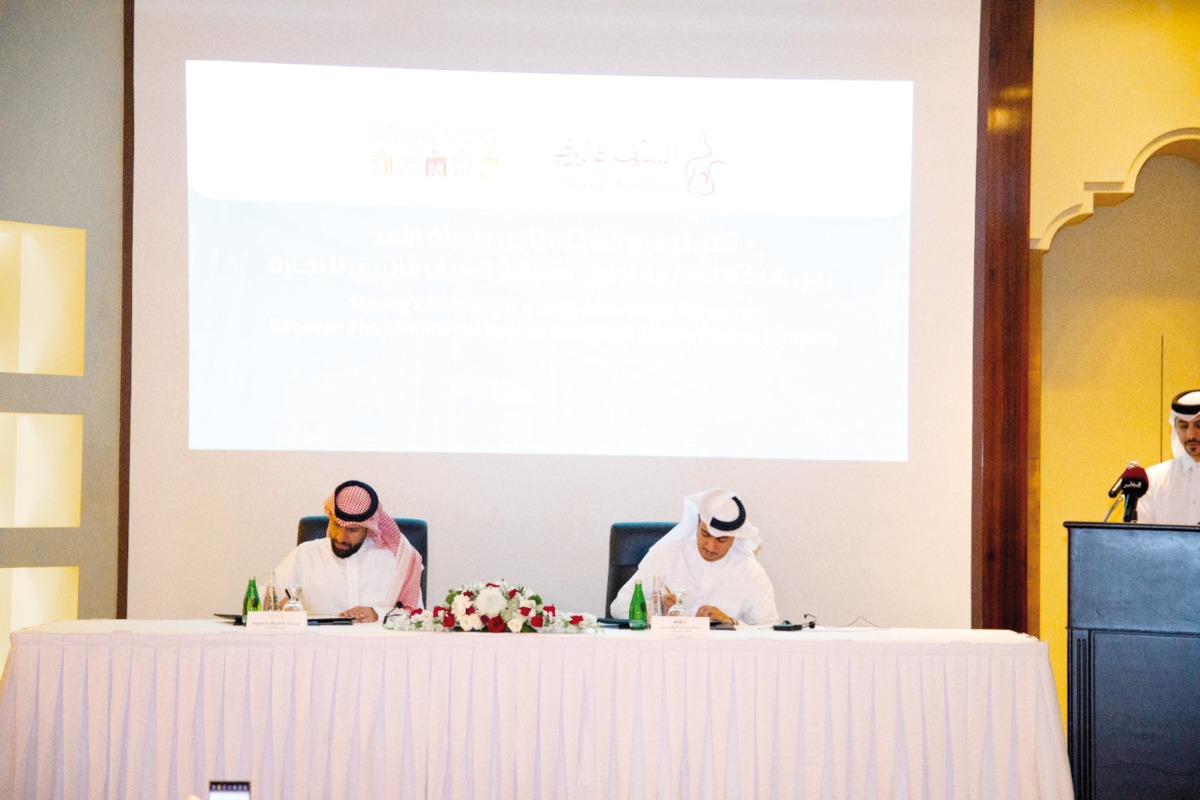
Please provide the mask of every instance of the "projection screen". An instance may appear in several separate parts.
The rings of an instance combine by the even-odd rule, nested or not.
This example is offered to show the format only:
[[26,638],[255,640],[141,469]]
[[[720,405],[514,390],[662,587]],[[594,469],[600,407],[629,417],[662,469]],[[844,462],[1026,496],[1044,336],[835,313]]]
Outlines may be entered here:
[[619,520],[677,519],[683,495],[718,485],[738,490],[765,540],[761,553],[784,616],[815,613],[822,624],[969,625],[970,391],[978,3],[670,3],[172,2],[144,0],[136,5],[133,377],[129,613],[136,617],[204,615],[234,608],[248,574],[264,575],[294,546],[296,518],[316,512],[334,484],[352,477],[374,484],[391,514],[428,520],[430,601],[462,582],[499,577],[533,586],[564,608],[602,612],[609,525]]

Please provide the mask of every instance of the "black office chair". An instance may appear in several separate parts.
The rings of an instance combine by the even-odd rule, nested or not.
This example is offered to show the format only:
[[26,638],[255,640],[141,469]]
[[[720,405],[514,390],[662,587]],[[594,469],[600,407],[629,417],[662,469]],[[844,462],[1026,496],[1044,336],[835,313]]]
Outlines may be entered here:
[[611,608],[611,603],[624,584],[634,575],[640,562],[650,547],[675,526],[675,522],[623,522],[612,524],[610,531],[608,575],[605,611],[608,616],[623,618],[628,616],[628,609],[619,609],[616,614]]
[[[405,537],[420,555],[424,566],[421,576],[420,583],[422,596],[428,604],[428,597],[426,588],[428,568],[427,551],[428,527],[426,521],[412,518],[393,518]],[[329,519],[324,515],[300,517],[298,528],[297,544],[326,537]]]

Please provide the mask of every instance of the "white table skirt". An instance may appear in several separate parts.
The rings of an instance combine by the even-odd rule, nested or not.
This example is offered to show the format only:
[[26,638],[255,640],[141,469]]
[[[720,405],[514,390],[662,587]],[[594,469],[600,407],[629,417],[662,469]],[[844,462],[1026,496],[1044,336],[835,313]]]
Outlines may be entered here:
[[375,626],[315,629],[301,634],[258,634],[217,622],[83,621],[55,624],[15,633],[0,697],[0,798],[205,798],[209,779],[250,779],[254,800],[306,798],[821,798],[1072,798],[1072,788],[1059,707],[1044,643],[1006,631],[718,632],[688,641],[614,630],[588,635],[390,633]]

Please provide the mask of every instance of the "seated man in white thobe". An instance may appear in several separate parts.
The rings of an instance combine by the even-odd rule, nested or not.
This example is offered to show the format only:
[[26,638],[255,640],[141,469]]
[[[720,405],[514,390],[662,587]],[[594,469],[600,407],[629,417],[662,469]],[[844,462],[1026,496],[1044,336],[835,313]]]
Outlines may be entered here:
[[779,618],[772,584],[755,555],[762,542],[757,528],[748,521],[743,504],[733,492],[723,489],[711,489],[685,498],[681,522],[648,550],[635,573],[611,602],[614,613],[623,614],[629,607],[636,581],[640,579],[646,592],[652,584],[652,576],[659,575],[665,578],[664,608],[669,609],[676,599],[674,593],[682,593],[689,613],[729,624],[772,624]]
[[358,622],[374,622],[399,604],[409,608],[421,608],[420,579],[423,568],[421,556],[403,535],[395,521],[382,507],[374,490],[360,481],[348,481],[338,486],[323,506],[329,519],[328,537],[299,544],[275,569],[275,579],[279,587],[299,585],[304,608],[311,615],[337,615],[351,618]]
[[1173,459],[1155,465],[1147,469],[1148,487],[1137,508],[1139,523],[1173,525],[1200,525],[1200,390],[1189,390],[1179,394],[1172,400],[1169,422]]

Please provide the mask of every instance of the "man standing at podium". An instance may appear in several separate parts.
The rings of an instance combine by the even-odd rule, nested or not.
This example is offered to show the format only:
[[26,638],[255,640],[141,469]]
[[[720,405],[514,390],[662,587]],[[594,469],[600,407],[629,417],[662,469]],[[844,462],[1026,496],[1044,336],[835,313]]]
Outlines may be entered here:
[[1169,525],[1200,525],[1200,390],[1188,390],[1177,395],[1172,401],[1169,419],[1173,459],[1148,468],[1148,488],[1138,507],[1138,520],[1143,523]]

